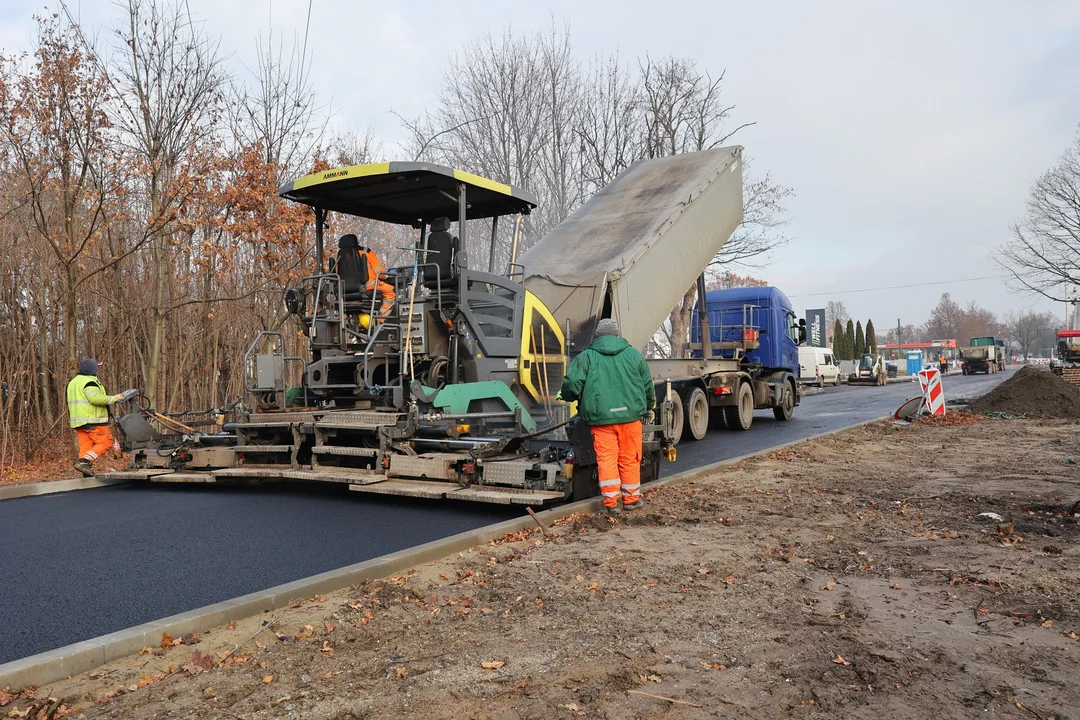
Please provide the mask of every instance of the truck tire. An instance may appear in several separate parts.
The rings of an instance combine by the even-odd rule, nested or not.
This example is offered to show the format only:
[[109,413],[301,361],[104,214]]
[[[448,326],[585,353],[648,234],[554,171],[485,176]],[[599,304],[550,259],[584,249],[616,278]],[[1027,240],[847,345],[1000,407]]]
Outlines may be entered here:
[[794,395],[795,389],[791,383],[785,381],[785,386],[781,400],[780,405],[773,408],[774,417],[779,421],[787,421],[792,418],[794,407]]
[[709,404],[704,390],[699,387],[694,387],[688,391],[684,391],[685,395],[682,398],[685,417],[683,427],[687,440],[701,440],[706,436],[709,426]]
[[734,406],[725,407],[724,410],[729,428],[735,430],[748,430],[751,426],[753,417],[754,405],[753,393],[748,382],[744,382],[739,384],[736,394],[737,402]]
[[723,407],[712,407],[710,410],[710,427],[715,430],[725,430],[730,429],[727,420],[727,416]]

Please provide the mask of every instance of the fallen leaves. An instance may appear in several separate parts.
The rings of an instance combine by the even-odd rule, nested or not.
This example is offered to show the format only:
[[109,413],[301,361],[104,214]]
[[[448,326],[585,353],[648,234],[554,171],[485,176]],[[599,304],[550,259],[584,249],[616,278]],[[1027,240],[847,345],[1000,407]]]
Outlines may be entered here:
[[140,655],[145,655],[152,654],[154,650],[152,647],[146,646],[141,649],[138,654]]
[[193,653],[189,662],[180,667],[190,675],[196,675],[200,673],[213,668],[214,664],[213,658],[200,652],[196,649]]
[[492,670],[496,670],[501,668],[505,666],[505,661],[483,661],[481,665],[483,669]]
[[3,707],[7,705],[16,700],[19,696],[18,694],[10,693],[5,689],[0,691],[0,707]]
[[274,680],[274,676],[272,675],[267,675],[263,676],[262,681],[265,684],[269,684],[273,682]]
[[823,591],[832,591],[836,585],[836,580],[830,579],[827,583],[820,588]]
[[157,675],[149,675],[149,674],[142,676],[134,686],[129,687],[130,690],[134,690],[143,688],[168,677],[169,673],[162,673]]
[[699,661],[699,664],[704,668],[711,670],[727,670],[726,666],[716,663],[708,663],[704,661]]
[[174,638],[168,633],[163,633],[160,645],[162,649],[166,649],[170,647],[174,644]]
[[841,656],[837,655],[832,661],[832,662],[839,665],[847,666],[851,664],[851,663]]
[[394,678],[396,680],[405,680],[408,676],[408,672],[405,666],[400,666],[395,669]]

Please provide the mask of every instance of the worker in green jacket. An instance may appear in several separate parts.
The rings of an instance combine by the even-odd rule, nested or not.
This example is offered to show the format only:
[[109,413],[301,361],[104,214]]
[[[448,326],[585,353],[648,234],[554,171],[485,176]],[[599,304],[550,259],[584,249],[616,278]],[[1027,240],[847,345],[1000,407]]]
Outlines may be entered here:
[[108,395],[103,384],[96,376],[101,363],[94,359],[84,359],[80,362],[78,373],[67,385],[67,399],[69,414],[69,424],[76,432],[79,449],[79,457],[74,466],[82,475],[89,477],[94,475],[92,464],[113,446],[114,440],[109,428],[109,406],[118,402],[131,399],[138,391],[132,388],[120,394]]
[[578,414],[591,430],[597,459],[600,488],[605,508],[614,514],[619,512],[619,497],[621,489],[623,509],[635,509],[644,505],[640,493],[640,465],[642,457],[642,420],[654,409],[655,395],[651,372],[642,354],[621,337],[618,323],[613,319],[601,319],[597,325],[595,341],[571,362],[562,383],[559,399],[578,403]]

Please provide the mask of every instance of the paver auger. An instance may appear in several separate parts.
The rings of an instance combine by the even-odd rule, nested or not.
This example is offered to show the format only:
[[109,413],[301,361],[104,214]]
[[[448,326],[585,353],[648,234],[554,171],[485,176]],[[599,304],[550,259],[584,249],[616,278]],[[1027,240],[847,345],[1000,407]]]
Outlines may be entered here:
[[[131,468],[110,477],[161,482],[230,482],[303,481],[342,483],[357,492],[536,505],[599,494],[591,433],[574,416],[574,407],[556,400],[570,355],[588,345],[595,322],[612,308],[577,304],[558,316],[524,285],[526,270],[516,261],[520,222],[537,204],[527,191],[432,163],[392,163],[344,167],[306,176],[282,186],[280,196],[313,208],[319,272],[285,292],[285,304],[307,338],[309,358],[290,355],[282,332],[259,332],[244,358],[245,409],[235,409],[236,422],[218,424],[219,433],[186,433],[171,425],[136,415],[121,422],[124,446],[134,454]],[[328,273],[323,271],[324,227],[331,212],[413,228],[412,262],[388,271],[384,281],[394,287],[396,301],[384,312],[381,293],[345,241]],[[670,194],[669,218],[655,217],[649,227],[677,228],[683,208],[738,158],[738,147],[685,156],[688,177],[679,178],[679,160],[645,161],[630,167],[604,192],[609,194],[625,178],[658,177],[649,195]],[[642,480],[656,479],[664,448],[670,446],[672,403],[663,403],[643,427]],[[612,253],[612,278],[660,236],[628,233]],[[501,217],[514,220],[513,248],[506,272],[497,274],[495,241]],[[661,321],[683,291],[664,288],[664,278],[656,276],[648,315]],[[470,261],[466,236],[481,227],[492,242],[485,272]],[[293,367],[300,367],[301,385],[288,387],[285,378]],[[668,241],[685,242],[692,228],[668,236]]]

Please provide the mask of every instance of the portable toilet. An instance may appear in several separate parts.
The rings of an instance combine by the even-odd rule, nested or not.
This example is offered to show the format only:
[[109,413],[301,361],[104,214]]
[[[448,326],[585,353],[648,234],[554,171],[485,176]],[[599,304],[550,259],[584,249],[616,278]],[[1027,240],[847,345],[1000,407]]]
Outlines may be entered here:
[[923,368],[923,353],[921,350],[907,351],[907,375],[915,375]]

